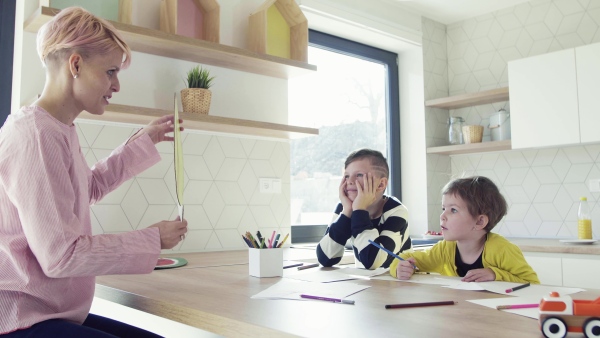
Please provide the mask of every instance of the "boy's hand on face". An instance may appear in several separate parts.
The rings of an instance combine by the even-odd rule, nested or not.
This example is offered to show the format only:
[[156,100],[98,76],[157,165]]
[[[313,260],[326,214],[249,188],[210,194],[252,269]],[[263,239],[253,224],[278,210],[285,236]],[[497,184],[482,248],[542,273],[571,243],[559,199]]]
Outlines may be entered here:
[[347,182],[345,177],[343,177],[339,187],[339,197],[343,207],[342,213],[347,217],[350,218],[352,213],[352,202],[348,197],[346,193],[346,190]]
[[492,269],[486,268],[482,269],[479,269],[469,270],[461,280],[461,281],[466,282],[477,282],[494,281],[496,277],[496,276]]
[[396,269],[396,278],[402,280],[407,280],[411,278],[415,271],[414,268],[415,263],[416,265],[416,260],[412,257],[411,257],[406,260],[402,261],[400,261]]
[[372,173],[368,172],[365,176],[362,184],[358,180],[356,181],[357,191],[357,196],[352,205],[353,210],[365,210],[377,200],[377,187],[379,183],[376,184]]

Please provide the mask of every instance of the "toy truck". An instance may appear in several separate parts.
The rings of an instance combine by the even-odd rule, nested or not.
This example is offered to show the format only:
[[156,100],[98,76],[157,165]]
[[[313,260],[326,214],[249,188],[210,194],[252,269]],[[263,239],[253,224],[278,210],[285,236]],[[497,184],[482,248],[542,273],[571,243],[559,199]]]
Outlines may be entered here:
[[600,297],[594,300],[574,300],[569,296],[561,296],[556,292],[551,292],[549,296],[543,298],[540,304],[539,309],[540,313],[539,322],[541,330],[544,336],[549,338],[560,337],[565,337],[568,332],[572,332],[583,333],[587,338],[600,337]]

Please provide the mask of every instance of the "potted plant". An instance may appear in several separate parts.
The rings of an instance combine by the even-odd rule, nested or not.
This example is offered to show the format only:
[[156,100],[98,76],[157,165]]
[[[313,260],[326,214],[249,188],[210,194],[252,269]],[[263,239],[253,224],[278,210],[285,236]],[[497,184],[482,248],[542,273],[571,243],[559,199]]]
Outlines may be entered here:
[[209,110],[212,93],[209,89],[212,85],[212,81],[214,80],[214,76],[210,77],[210,71],[202,66],[198,65],[187,72],[187,76],[184,81],[186,84],[187,88],[181,90],[181,95],[183,111],[186,112],[201,114],[208,114]]

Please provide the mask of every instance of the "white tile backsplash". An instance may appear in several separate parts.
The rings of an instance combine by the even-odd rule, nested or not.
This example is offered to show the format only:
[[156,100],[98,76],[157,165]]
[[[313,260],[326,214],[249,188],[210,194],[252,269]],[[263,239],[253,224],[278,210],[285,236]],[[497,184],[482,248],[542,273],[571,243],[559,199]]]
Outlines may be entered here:
[[244,213],[247,208],[247,205],[226,205],[220,217],[214,227],[216,229],[237,229],[241,222]]
[[237,181],[247,161],[246,159],[234,158],[225,158],[222,165],[215,178],[215,180],[220,181]]
[[121,203],[122,208],[129,221],[129,222],[133,229],[137,228],[138,225],[149,205],[138,183],[134,179],[129,189]]
[[246,200],[242,192],[238,183],[236,182],[230,182],[216,181],[215,183],[226,205],[247,205]]
[[102,228],[104,232],[118,232],[129,231],[134,230],[121,206],[122,205],[93,205],[91,209]]
[[[184,205],[184,217],[188,222],[188,230],[209,230],[214,228],[205,211],[205,208],[201,205]],[[168,219],[175,219],[178,214],[178,210],[176,207]]]
[[183,132],[182,135],[186,135],[186,139],[182,143],[184,155],[195,155],[202,156],[208,145],[211,140],[211,136],[194,133],[189,133]]
[[561,187],[559,184],[547,184],[545,185],[539,185],[538,184],[539,188],[533,199],[533,203],[552,203],[557,195],[558,191]]
[[[260,140],[205,134],[195,131],[183,132],[184,162],[184,193],[185,215],[189,230],[185,240],[179,245],[167,252],[244,249],[245,245],[240,236],[247,231],[266,231],[289,232],[290,223],[289,202],[289,145],[288,141]],[[163,142],[157,145],[161,158],[160,162],[134,178],[124,183],[92,207],[92,226],[94,234],[122,232],[145,228],[163,220],[175,219],[178,215],[173,168],[173,143]],[[106,156],[138,129],[124,126],[106,126],[78,121],[77,126],[83,154],[90,166]],[[282,179],[282,194],[261,194],[258,190],[258,177],[272,177]]]
[[228,137],[218,137],[217,139],[223,151],[224,155],[228,158],[242,159],[246,159],[247,155],[239,139]]

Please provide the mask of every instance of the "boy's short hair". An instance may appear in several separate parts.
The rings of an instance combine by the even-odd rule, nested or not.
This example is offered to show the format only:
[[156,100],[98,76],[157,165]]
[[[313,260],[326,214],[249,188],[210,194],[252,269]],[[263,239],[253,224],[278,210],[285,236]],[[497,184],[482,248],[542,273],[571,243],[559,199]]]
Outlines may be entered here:
[[344,168],[347,168],[349,164],[357,160],[368,158],[375,169],[377,171],[384,177],[389,178],[389,167],[386,159],[381,152],[371,149],[363,148],[352,152],[348,155],[346,159]]
[[446,184],[442,191],[442,195],[452,194],[458,196],[466,202],[469,213],[474,217],[481,215],[486,215],[489,220],[487,226],[483,229],[490,232],[507,213],[508,206],[505,199],[495,184],[489,178],[482,176],[474,176],[472,177],[456,179]]

